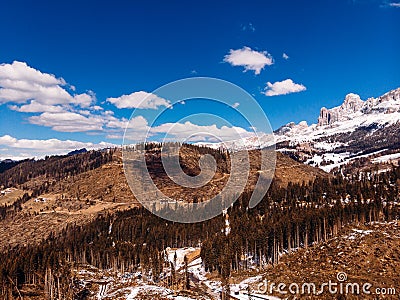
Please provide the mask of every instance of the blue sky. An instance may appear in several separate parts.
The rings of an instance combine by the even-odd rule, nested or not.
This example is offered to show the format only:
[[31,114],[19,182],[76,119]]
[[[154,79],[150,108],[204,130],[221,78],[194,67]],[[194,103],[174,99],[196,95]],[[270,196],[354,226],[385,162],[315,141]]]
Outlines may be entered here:
[[[45,153],[62,153],[81,146],[92,147],[120,144],[124,126],[141,97],[170,82],[188,77],[201,76],[220,78],[238,85],[252,95],[267,115],[274,130],[289,121],[315,123],[321,106],[331,107],[340,105],[347,93],[354,92],[363,98],[375,97],[400,86],[399,30],[400,26],[400,1],[366,0],[322,1],[84,1],[10,1],[3,3],[0,15],[0,158],[39,156]],[[230,119],[232,126],[243,126],[228,108],[206,105],[199,101],[174,106],[157,126],[159,130],[191,114],[211,112]],[[146,119],[157,111],[168,108],[169,99],[149,95],[154,107],[142,105],[137,111],[139,117],[133,126],[139,131],[147,128]],[[187,131],[196,125],[211,126],[204,118],[191,120]],[[243,106],[240,99],[232,99],[232,106],[236,103]],[[218,129],[223,124],[216,122]]]

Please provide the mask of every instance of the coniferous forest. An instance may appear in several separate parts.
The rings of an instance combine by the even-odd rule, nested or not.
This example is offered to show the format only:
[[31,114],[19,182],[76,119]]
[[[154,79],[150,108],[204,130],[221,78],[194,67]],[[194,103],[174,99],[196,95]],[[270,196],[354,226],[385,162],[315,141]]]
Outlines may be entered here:
[[[87,224],[68,225],[61,233],[55,233],[38,244],[4,248],[0,262],[0,295],[4,299],[22,298],[20,292],[22,285],[36,285],[51,299],[85,299],[88,294],[71,275],[71,269],[80,264],[89,264],[102,269],[113,269],[122,272],[134,272],[139,270],[152,276],[154,282],[162,280],[164,275],[164,268],[168,267],[164,259],[164,251],[166,247],[177,247],[201,246],[201,257],[206,270],[218,272],[224,282],[232,273],[248,269],[246,257],[251,256],[261,269],[279,262],[280,253],[289,253],[297,248],[305,248],[336,236],[345,225],[397,219],[400,213],[397,204],[399,196],[400,167],[393,167],[392,171],[378,174],[358,174],[345,178],[340,175],[328,178],[317,178],[311,182],[299,184],[289,183],[288,187],[282,187],[274,182],[261,202],[253,209],[248,209],[248,203],[251,196],[250,192],[243,193],[227,212],[231,229],[229,235],[223,231],[226,216],[218,216],[205,222],[193,224],[181,224],[169,222],[155,216],[143,208],[135,208],[115,213],[104,212]],[[68,163],[62,166],[54,166],[54,176],[62,176],[67,173],[72,175],[98,166],[112,159],[111,154],[91,152],[78,156],[73,156],[65,160],[80,159],[88,163],[83,163],[81,170],[70,169]],[[11,177],[0,176],[2,185],[7,186],[15,182],[22,184],[30,177],[32,172],[47,174],[49,169],[29,168],[29,162],[16,166],[22,169]],[[2,208],[2,218],[6,217],[7,209]],[[21,202],[32,196],[27,194],[21,200]],[[52,165],[51,160],[46,166]],[[25,165],[29,172],[23,169]]]

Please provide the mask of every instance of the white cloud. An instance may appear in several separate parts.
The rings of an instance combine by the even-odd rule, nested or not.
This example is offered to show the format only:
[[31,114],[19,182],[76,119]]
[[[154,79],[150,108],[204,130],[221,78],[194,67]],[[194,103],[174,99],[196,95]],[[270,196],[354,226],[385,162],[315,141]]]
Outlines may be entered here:
[[123,139],[123,135],[121,134],[109,134],[105,136],[107,137],[105,138],[110,139],[116,139],[121,140]]
[[[71,94],[66,91],[75,91],[75,87],[69,84],[62,78],[57,78],[51,74],[44,73],[29,66],[23,62],[16,61],[11,64],[0,64],[0,104],[9,103],[9,108],[19,112],[35,114],[28,117],[28,122],[35,125],[49,127],[56,131],[63,132],[87,132],[87,134],[98,134],[103,133],[116,136],[121,135],[128,123],[128,119],[115,117],[114,112],[110,110],[104,111],[103,107],[91,104],[97,100],[93,91],[80,94]],[[113,98],[119,106],[134,106],[150,108],[155,108],[159,106],[170,106],[169,101],[145,92],[140,92],[118,98]],[[149,128],[145,118],[139,116],[129,123],[136,133],[140,131],[146,132]],[[145,102],[136,103],[144,98]]]
[[389,3],[389,6],[393,7],[400,8],[400,3],[392,2],[393,3]]
[[0,80],[20,81],[25,82],[29,82],[37,84],[43,86],[64,85],[65,81],[61,78],[57,79],[54,75],[50,74],[43,73],[33,68],[28,66],[26,63],[22,62],[15,61],[11,64],[0,64]]
[[104,119],[99,115],[93,115],[85,116],[81,114],[74,112],[67,112],[53,113],[45,112],[37,116],[32,116],[27,120],[32,124],[49,127],[56,131],[65,132],[79,132],[99,130],[99,131],[103,129]]
[[265,51],[259,52],[252,49],[248,47],[242,47],[244,48],[235,50],[231,49],[229,53],[224,57],[224,61],[229,63],[233,66],[242,66],[246,69],[243,71],[254,71],[257,76],[266,65],[269,66],[273,64],[273,58],[269,53]]
[[55,131],[66,132],[91,132],[111,129],[107,126],[113,121],[118,121],[111,111],[106,111],[100,106],[96,105],[92,105],[96,100],[95,92],[90,91],[79,94],[71,94],[66,90],[75,91],[75,87],[66,83],[65,79],[57,78],[52,74],[44,73],[29,66],[23,62],[14,61],[12,64],[0,64],[0,105],[4,103],[9,103],[9,108],[18,112],[31,113],[36,114],[27,119],[32,124],[41,126],[50,127]]
[[240,103],[239,102],[235,102],[232,106],[234,108],[235,108],[239,107]]
[[[77,110],[70,107],[62,106],[48,106],[32,101],[31,103],[21,106],[10,106],[10,108],[17,111],[34,113],[35,112],[42,112],[41,114],[32,116],[28,118],[29,123],[41,126],[49,127],[56,131],[63,132],[86,132],[89,134],[90,132],[101,131],[106,133],[110,133],[110,131],[118,131],[118,134],[122,134],[128,123],[128,119],[124,118],[118,118],[114,116],[114,112],[110,110],[105,111],[100,107],[90,107],[87,109],[83,109]],[[147,121],[144,117],[138,116],[129,122],[129,126],[135,126],[143,130],[148,130]]]
[[95,100],[95,96],[94,92],[90,91],[86,92],[88,93],[78,94],[73,97],[74,98],[74,102],[73,103],[77,104],[83,107],[87,107],[91,105],[91,103]]
[[65,154],[73,150],[78,149],[85,148],[89,150],[92,149],[99,149],[116,146],[115,144],[104,142],[97,143],[73,141],[74,140],[67,140],[49,139],[45,140],[29,139],[17,139],[9,135],[0,136],[0,145],[6,146],[0,150],[0,158],[17,158],[19,159],[36,157],[39,158],[46,155]]
[[118,119],[113,117],[108,120],[106,124],[107,128],[113,128],[124,129],[128,127],[130,129],[136,131],[147,131],[149,128],[147,120],[142,116],[136,116],[130,120],[124,119],[126,118]]
[[[140,142],[145,140],[154,135],[150,130],[150,126],[148,124],[147,120],[142,116],[137,116],[129,120],[124,119],[120,122],[116,122],[111,125],[121,128],[126,129],[124,133],[125,142],[130,143]],[[110,124],[108,126],[112,127]]]
[[11,109],[20,112],[32,113],[41,112],[62,112],[66,109],[61,106],[57,105],[50,105],[42,104],[34,100],[32,100],[29,104],[21,105],[23,106],[11,105],[8,107]]
[[285,53],[283,53],[282,57],[284,57],[282,58],[286,60],[289,59],[289,56]]
[[115,98],[108,98],[107,101],[113,104],[118,108],[122,109],[123,108],[127,108],[150,109],[157,109],[161,106],[170,107],[170,101],[167,100],[151,93],[149,93],[142,91],[138,91],[140,92],[135,92],[128,95],[123,95],[119,97]]
[[299,92],[307,90],[305,86],[301,84],[297,84],[292,81],[292,79],[286,79],[286,80],[275,82],[276,83],[267,82],[267,86],[265,88],[265,95],[268,96],[286,95],[287,94]]
[[0,104],[7,103],[14,103],[23,104],[32,101],[45,105],[65,105],[72,104],[84,107],[88,107],[95,99],[94,94],[91,92],[71,95],[68,91],[61,86],[68,85],[63,78],[56,78],[53,74],[44,73],[29,66],[24,62],[15,61],[11,64],[0,64]]
[[254,133],[249,132],[242,128],[233,126],[231,127],[225,126],[221,126],[219,129],[216,124],[210,125],[198,125],[194,124],[189,121],[184,122],[186,123],[165,123],[150,129],[150,134],[165,134],[170,139],[178,140],[183,141],[203,141],[210,140],[215,141],[217,140],[228,141],[245,137],[250,136]]

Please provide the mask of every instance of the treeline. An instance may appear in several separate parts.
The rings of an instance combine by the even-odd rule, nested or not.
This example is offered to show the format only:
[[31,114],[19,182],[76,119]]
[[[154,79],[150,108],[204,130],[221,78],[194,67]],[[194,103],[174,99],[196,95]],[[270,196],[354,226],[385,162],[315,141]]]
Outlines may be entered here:
[[237,205],[228,211],[231,230],[229,236],[222,233],[210,236],[202,244],[201,256],[205,267],[207,271],[218,271],[226,283],[232,271],[244,270],[251,266],[261,269],[270,264],[277,264],[282,253],[288,253],[297,248],[305,248],[333,237],[347,224],[362,224],[375,221],[391,221],[400,217],[399,200],[400,174],[400,166],[390,172],[372,175],[357,174],[348,179],[338,176],[333,179],[319,178],[309,184],[289,184],[286,190],[273,185],[264,200],[255,208],[251,210],[247,210],[249,196],[242,197]]
[[74,265],[85,264],[90,264],[102,269],[112,268],[124,272],[133,272],[139,270],[147,274],[152,273],[154,281],[159,281],[162,276],[163,269],[168,266],[165,261],[163,251],[167,246],[174,247],[198,246],[205,237],[207,232],[216,232],[224,225],[221,218],[203,223],[189,225],[185,224],[174,224],[158,218],[143,208],[136,208],[131,210],[120,212],[115,215],[103,214],[88,225],[82,226],[77,225],[69,226],[56,238],[52,233],[49,238],[36,246],[19,247],[9,250],[4,254],[5,259],[0,262],[0,294],[6,299],[18,296],[18,291],[23,294],[23,287],[29,284],[33,284],[42,289],[44,294],[50,299],[66,298],[71,299],[78,299],[77,295],[69,298],[64,296],[74,292],[73,278],[59,275],[69,273]]
[[97,168],[106,163],[112,161],[115,149],[108,149],[106,150],[94,150],[75,155],[57,156],[46,157],[45,159],[35,160],[32,159],[23,161],[12,168],[0,173],[0,187],[6,188],[22,184],[34,178],[41,176],[58,180]]
[[[175,142],[169,142],[161,143],[149,142],[147,143],[142,143],[131,146],[124,146],[125,155],[128,156],[133,152],[137,151],[141,151],[146,154],[146,161],[147,171],[152,175],[167,178],[166,173],[164,168],[164,164],[168,165],[171,162],[175,162],[174,155],[179,155],[179,161],[182,169],[188,176],[195,176],[199,174],[201,170],[199,164],[200,157],[207,154],[212,156],[215,160],[217,168],[217,172],[224,173],[230,173],[230,157],[228,152],[223,149],[215,149],[204,146],[200,146],[191,144]],[[162,155],[166,156],[161,160]]]
[[13,216],[17,213],[22,210],[22,205],[30,199],[48,192],[50,187],[60,180],[70,176],[74,176],[87,171],[98,168],[114,159],[113,155],[117,149],[106,149],[108,150],[91,151],[74,155],[56,156],[47,157],[44,159],[38,160],[28,159],[15,164],[14,167],[6,170],[0,174],[0,187],[4,188],[11,187],[15,187],[39,176],[45,176],[45,180],[29,187],[30,193],[26,193],[11,204],[5,204],[0,206],[0,220]]
[[0,295],[6,300],[24,293],[24,287],[32,283],[49,299],[67,298],[72,299],[81,299],[89,292],[77,289],[71,274],[72,268],[78,264],[89,264],[102,269],[113,269],[122,272],[134,272],[140,269],[143,273],[152,274],[152,279],[156,282],[164,278],[164,269],[169,266],[165,261],[164,248],[169,247],[185,247],[202,245],[201,255],[205,268],[209,271],[218,271],[225,279],[229,277],[232,271],[249,268],[250,259],[261,268],[278,262],[280,254],[301,247],[307,247],[336,235],[345,224],[362,223],[377,220],[390,220],[399,218],[399,211],[396,202],[399,198],[400,167],[390,172],[366,176],[358,174],[350,178],[336,177],[332,179],[318,178],[313,182],[300,184],[289,184],[287,188],[282,188],[273,183],[267,194],[255,209],[247,209],[251,194],[243,193],[228,212],[231,231],[227,236],[223,229],[225,225],[225,216],[219,216],[205,222],[194,224],[175,224],[156,217],[143,208],[137,208],[111,215],[106,213],[85,226],[75,225],[69,226],[58,236],[51,234],[50,238],[35,246],[21,246],[5,251],[0,262]]
[[7,160],[3,160],[5,161],[0,161],[0,173],[4,173],[3,172],[14,167],[20,163],[21,163],[28,160],[19,161]]

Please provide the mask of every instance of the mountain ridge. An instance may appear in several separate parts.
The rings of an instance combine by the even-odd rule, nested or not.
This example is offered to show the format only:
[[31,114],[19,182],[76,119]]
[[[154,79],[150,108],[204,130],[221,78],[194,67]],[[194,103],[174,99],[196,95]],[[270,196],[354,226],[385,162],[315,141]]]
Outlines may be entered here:
[[271,144],[271,135],[262,133],[257,136],[221,143],[200,143],[211,147],[218,148],[222,147],[234,151],[254,149],[275,146],[278,151],[284,153],[301,162],[320,167],[326,171],[336,170],[349,162],[368,154],[376,155],[380,153],[384,155],[400,152],[400,141],[399,137],[400,127],[400,88],[396,88],[376,98],[369,98],[365,101],[361,99],[359,95],[352,93],[346,95],[341,105],[331,108],[322,107],[316,123],[308,125],[306,121],[302,121],[297,124],[293,122],[284,125],[274,131],[274,142]]

